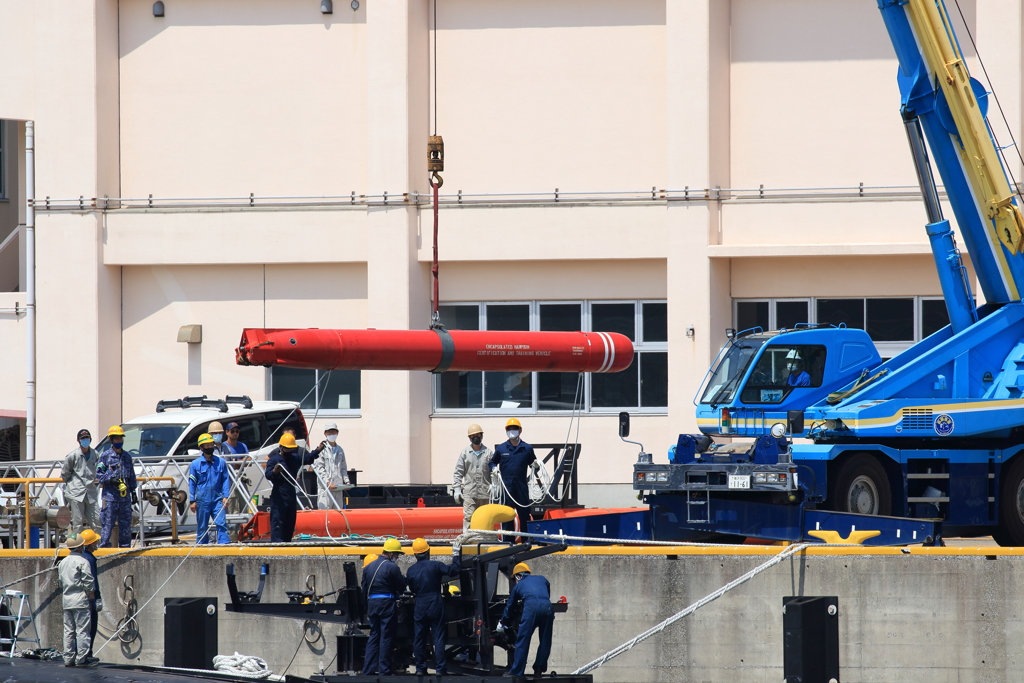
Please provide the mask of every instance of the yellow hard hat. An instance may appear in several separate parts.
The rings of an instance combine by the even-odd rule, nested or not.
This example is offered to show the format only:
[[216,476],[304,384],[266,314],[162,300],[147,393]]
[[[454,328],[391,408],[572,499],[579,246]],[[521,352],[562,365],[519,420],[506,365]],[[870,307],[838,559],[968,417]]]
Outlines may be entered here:
[[217,421],[215,421],[209,424],[208,431],[210,434],[219,433],[223,433],[224,429],[221,423]]
[[383,548],[383,552],[401,552],[401,545],[399,541],[394,538],[390,538],[385,541]]
[[100,535],[93,530],[89,528],[84,528],[80,534],[83,541],[84,545],[90,545],[100,540]]
[[515,418],[510,418],[506,423],[505,428],[506,430],[510,427],[514,426],[521,429],[522,426],[519,420]]
[[481,426],[477,424],[472,424],[468,426],[468,431],[467,433],[469,437],[475,434],[482,434],[483,430]]
[[107,436],[125,436],[125,433],[121,426],[115,425],[108,429]]
[[521,562],[514,566],[513,572],[513,576],[514,576],[522,572],[530,573],[531,571],[529,566],[525,562]]
[[297,446],[295,436],[289,433],[287,433],[282,435],[279,441],[279,446],[283,448],[296,448]]
[[418,554],[426,552],[430,550],[429,542],[422,538],[418,538],[413,541],[412,548],[414,554]]
[[454,596],[460,595],[461,591],[459,587],[449,583],[448,588],[448,594]]
[[213,437],[208,433],[204,433],[199,436],[198,441],[198,445],[201,446],[208,443],[211,444],[215,443]]
[[368,554],[364,557],[363,566],[364,568],[376,560],[379,559],[379,555],[371,553],[372,554]]

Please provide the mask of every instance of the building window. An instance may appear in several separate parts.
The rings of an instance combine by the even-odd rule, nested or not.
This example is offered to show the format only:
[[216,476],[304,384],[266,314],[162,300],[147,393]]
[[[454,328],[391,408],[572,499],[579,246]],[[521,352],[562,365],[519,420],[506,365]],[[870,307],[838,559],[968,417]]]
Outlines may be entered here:
[[[321,415],[341,415],[358,414],[361,406],[361,373],[357,370],[342,370],[326,371],[280,367],[271,367],[268,373],[269,390],[268,394],[272,400],[292,401],[300,403],[300,408],[308,414],[316,410]],[[317,392],[312,390],[317,381],[319,385]]]
[[543,301],[446,304],[439,307],[441,322],[450,330],[580,331],[619,332],[633,341],[636,352],[632,366],[619,373],[597,374],[587,373],[581,383],[578,374],[546,372],[447,372],[436,375],[434,387],[435,411],[503,412],[541,412],[581,410],[589,412],[611,412],[624,409],[664,413],[668,394],[667,361],[667,304],[663,301],[599,301],[553,302]]
[[765,330],[792,329],[801,323],[842,325],[867,331],[883,358],[890,358],[949,324],[948,314],[943,299],[932,297],[889,297],[885,298],[818,298],[796,299],[739,299],[734,301],[734,320],[737,331],[758,327]]

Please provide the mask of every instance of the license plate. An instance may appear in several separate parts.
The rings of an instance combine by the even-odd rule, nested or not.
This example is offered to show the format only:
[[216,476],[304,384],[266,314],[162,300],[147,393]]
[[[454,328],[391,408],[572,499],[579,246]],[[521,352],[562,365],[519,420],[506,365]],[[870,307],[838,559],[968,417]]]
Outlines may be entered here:
[[728,489],[751,489],[751,479],[750,475],[729,475],[728,480]]

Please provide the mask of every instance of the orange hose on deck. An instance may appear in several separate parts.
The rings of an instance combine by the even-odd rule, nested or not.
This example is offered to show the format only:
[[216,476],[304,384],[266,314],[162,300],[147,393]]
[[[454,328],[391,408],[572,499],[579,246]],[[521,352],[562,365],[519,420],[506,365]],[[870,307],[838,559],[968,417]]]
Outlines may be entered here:
[[[363,508],[340,510],[299,510],[296,515],[295,533],[325,538],[338,537],[345,535],[398,536],[431,540],[452,540],[463,532],[463,507],[426,507],[422,508]],[[270,521],[268,512],[259,512],[241,529],[240,540],[265,541],[270,539]]]

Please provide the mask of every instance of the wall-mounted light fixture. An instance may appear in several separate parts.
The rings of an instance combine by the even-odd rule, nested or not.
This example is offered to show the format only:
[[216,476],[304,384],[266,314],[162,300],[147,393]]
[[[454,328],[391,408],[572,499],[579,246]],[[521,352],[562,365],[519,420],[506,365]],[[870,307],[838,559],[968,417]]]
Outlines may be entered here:
[[333,14],[333,0],[321,0],[320,6],[320,10],[322,14]]
[[162,0],[158,0],[153,4],[152,11],[154,17],[165,17],[165,5]]
[[350,5],[353,11],[359,10],[360,4],[359,0],[352,0],[351,4]]
[[731,339],[735,337],[735,332],[737,331],[733,328],[726,328],[725,332],[728,339]]
[[695,335],[695,330],[693,326],[689,326],[686,330],[686,336],[690,339],[694,339]]
[[177,336],[177,342],[182,342],[190,344],[197,344],[202,342],[202,324],[194,324],[192,325],[185,325],[180,327]]

